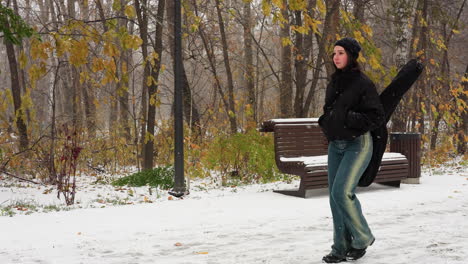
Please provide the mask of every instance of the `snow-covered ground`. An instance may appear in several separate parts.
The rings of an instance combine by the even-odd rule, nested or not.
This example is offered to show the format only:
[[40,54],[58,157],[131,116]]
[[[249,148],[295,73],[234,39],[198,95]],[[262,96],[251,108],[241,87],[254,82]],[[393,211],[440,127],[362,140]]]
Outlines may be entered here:
[[[332,241],[332,222],[326,190],[318,190],[313,198],[305,199],[273,193],[272,189],[292,188],[299,183],[277,183],[223,188],[201,181],[192,183],[191,194],[182,199],[170,199],[167,193],[146,188],[117,188],[101,184],[90,184],[90,177],[83,177],[77,196],[79,203],[67,211],[63,211],[63,201],[56,199],[56,192],[43,187],[32,186],[25,188],[23,184],[4,183],[0,188],[0,205],[5,216],[0,217],[0,263],[87,263],[154,263],[158,264],[185,263],[233,263],[237,264],[264,263],[290,264],[321,263],[321,257],[329,252]],[[364,212],[376,238],[375,244],[369,248],[366,256],[356,263],[380,264],[415,263],[440,264],[468,264],[468,172],[466,166],[455,165],[424,171],[419,185],[402,185],[400,189],[374,184],[370,188],[359,189],[358,193]]]

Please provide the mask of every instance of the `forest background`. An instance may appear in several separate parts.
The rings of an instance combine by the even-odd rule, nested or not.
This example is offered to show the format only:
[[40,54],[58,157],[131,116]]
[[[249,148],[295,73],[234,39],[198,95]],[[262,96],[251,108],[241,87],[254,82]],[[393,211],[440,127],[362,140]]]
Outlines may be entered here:
[[[348,36],[356,38],[363,48],[359,61],[365,73],[374,81],[380,93],[409,59],[418,57],[426,64],[423,74],[407,94],[395,113],[389,125],[389,131],[422,133],[424,165],[435,166],[456,156],[466,157],[468,137],[468,53],[465,48],[468,38],[466,0],[355,0],[183,0],[183,70],[185,173],[188,178],[203,178],[221,174],[222,184],[276,181],[286,177],[277,171],[274,159],[272,136],[257,132],[261,122],[272,118],[317,117],[321,114],[326,84],[334,69],[330,57],[335,40]],[[0,172],[10,177],[41,184],[54,184],[65,194],[74,190],[75,175],[98,175],[105,173],[122,177],[130,167],[133,171],[172,166],[174,146],[173,133],[174,49],[173,41],[174,2],[169,0],[0,0]]]

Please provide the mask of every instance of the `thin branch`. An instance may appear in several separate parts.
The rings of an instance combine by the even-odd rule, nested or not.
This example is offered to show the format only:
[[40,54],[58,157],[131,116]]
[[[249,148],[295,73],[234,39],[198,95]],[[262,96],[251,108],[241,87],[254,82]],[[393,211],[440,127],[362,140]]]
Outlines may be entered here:
[[32,144],[30,148],[22,150],[18,152],[13,154],[12,156],[7,159],[5,163],[1,166],[2,170],[5,168],[14,156],[17,156],[21,154],[31,150],[45,137],[48,137],[44,135],[42,135],[39,139],[34,142],[34,144]]
[[0,173],[2,173],[8,176],[24,181],[29,182],[34,184],[43,185],[45,184],[40,183],[30,180],[23,178],[20,177],[15,175],[8,172],[3,169],[1,171],[0,169]]

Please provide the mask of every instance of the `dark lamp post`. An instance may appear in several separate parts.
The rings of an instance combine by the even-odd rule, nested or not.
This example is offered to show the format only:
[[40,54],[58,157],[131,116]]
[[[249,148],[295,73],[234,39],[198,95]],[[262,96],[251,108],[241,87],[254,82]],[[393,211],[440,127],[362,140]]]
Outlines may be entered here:
[[180,197],[185,194],[184,173],[184,164],[183,141],[183,103],[182,99],[183,95],[182,90],[183,81],[182,68],[182,56],[181,23],[181,0],[174,0],[174,46],[175,44],[174,53],[174,76],[175,82],[174,103],[175,107],[174,111],[175,147],[174,159],[175,163],[175,171],[174,188],[168,193],[176,197]]

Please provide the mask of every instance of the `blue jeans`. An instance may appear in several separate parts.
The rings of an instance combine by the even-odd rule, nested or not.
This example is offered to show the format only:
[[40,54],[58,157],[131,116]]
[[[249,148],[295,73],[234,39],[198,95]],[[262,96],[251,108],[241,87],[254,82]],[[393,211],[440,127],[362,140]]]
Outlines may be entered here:
[[344,257],[347,251],[351,248],[361,249],[367,247],[374,239],[366,220],[363,216],[360,203],[355,194],[355,191],[360,178],[370,161],[374,145],[369,131],[363,135],[352,140],[335,140],[330,142],[328,149],[328,172],[329,192],[330,196],[329,200],[333,217],[334,231],[334,243],[332,247],[332,254],[337,256]]

